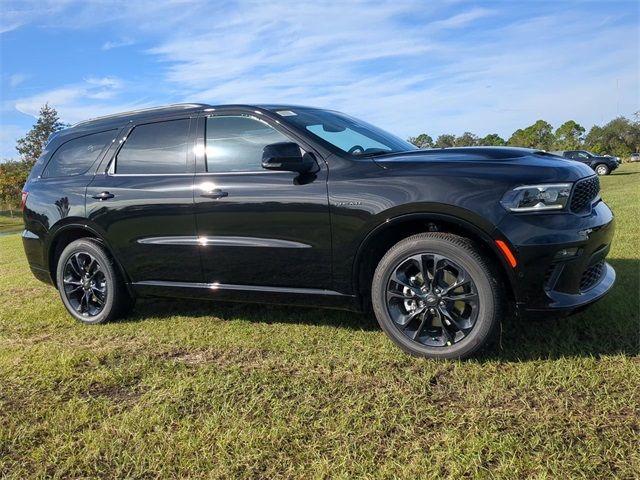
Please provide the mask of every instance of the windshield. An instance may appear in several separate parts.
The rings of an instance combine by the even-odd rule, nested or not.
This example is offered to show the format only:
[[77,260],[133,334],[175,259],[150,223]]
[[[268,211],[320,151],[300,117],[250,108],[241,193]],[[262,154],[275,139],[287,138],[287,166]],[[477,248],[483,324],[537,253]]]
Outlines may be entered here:
[[288,122],[309,133],[314,137],[333,146],[346,153],[356,156],[370,156],[389,153],[401,152],[417,149],[414,145],[381,129],[362,121],[337,112],[315,109],[299,109],[294,108],[285,110],[276,110],[277,114],[285,118]]

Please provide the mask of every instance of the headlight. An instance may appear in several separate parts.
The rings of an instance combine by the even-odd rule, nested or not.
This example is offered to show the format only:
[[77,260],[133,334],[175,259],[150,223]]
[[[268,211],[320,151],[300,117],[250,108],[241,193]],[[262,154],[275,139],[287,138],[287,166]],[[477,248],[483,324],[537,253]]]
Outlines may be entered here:
[[566,207],[571,191],[572,183],[563,183],[561,184],[547,184],[523,186],[517,187],[507,192],[503,197],[501,201],[502,206],[508,210],[514,212],[531,212],[557,210],[561,210]]

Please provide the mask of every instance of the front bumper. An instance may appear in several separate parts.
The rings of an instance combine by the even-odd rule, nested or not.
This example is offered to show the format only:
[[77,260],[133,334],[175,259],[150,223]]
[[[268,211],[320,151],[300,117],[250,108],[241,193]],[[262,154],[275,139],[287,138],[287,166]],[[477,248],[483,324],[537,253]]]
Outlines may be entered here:
[[[514,271],[512,283],[516,302],[520,310],[532,312],[570,312],[584,307],[602,298],[612,287],[615,281],[615,270],[604,260],[609,252],[615,229],[613,214],[604,202],[599,201],[586,216],[568,213],[541,215],[508,215],[499,226],[499,231],[512,243],[518,263]],[[575,254],[562,255],[562,251]]]

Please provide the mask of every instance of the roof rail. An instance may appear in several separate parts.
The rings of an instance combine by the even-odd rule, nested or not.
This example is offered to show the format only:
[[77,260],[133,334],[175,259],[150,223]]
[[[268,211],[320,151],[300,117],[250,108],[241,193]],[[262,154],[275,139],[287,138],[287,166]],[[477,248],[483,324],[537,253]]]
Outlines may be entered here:
[[111,114],[92,118],[78,122],[71,126],[71,128],[88,124],[98,121],[105,120],[113,118],[136,115],[136,114],[157,112],[165,110],[176,109],[182,107],[183,109],[192,108],[208,107],[210,105],[198,103],[179,103],[167,105],[146,108]]

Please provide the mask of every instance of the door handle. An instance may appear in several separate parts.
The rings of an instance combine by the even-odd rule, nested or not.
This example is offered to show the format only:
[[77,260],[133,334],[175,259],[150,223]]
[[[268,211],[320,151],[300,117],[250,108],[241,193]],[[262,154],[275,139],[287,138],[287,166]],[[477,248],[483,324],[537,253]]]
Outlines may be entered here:
[[108,192],[108,191],[104,191],[97,194],[92,195],[92,196],[93,199],[102,200],[100,201],[110,199],[115,197],[115,195]]
[[220,189],[215,189],[201,194],[200,196],[205,198],[216,199],[222,198],[228,196],[228,192],[223,191]]

